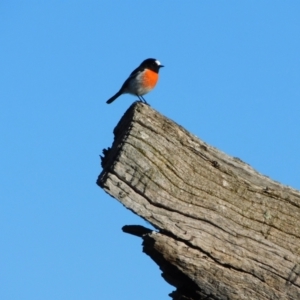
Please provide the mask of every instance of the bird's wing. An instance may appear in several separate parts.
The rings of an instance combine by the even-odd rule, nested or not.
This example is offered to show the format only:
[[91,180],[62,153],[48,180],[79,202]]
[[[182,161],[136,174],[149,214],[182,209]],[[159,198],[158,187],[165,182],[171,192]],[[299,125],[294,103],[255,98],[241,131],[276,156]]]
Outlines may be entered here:
[[136,75],[143,71],[144,71],[145,68],[141,68],[140,66],[138,67],[134,70],[133,70],[129,76],[129,78],[135,77]]
[[136,77],[138,74],[145,70],[145,69],[146,68],[138,66],[140,67],[138,67],[134,70],[133,70],[129,76],[123,84],[120,90],[120,92],[123,91],[123,92],[127,90],[128,85],[132,78]]

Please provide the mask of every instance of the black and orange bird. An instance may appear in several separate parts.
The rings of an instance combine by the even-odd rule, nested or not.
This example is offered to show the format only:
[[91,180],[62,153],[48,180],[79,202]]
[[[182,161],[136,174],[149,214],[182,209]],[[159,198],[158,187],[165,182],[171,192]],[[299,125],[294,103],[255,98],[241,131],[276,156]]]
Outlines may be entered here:
[[129,76],[123,84],[119,91],[105,102],[109,104],[111,103],[120,96],[127,93],[137,96],[139,100],[147,104],[147,103],[143,96],[152,90],[155,86],[158,80],[159,76],[158,74],[161,67],[165,67],[157,60],[152,58],[148,58],[141,63]]

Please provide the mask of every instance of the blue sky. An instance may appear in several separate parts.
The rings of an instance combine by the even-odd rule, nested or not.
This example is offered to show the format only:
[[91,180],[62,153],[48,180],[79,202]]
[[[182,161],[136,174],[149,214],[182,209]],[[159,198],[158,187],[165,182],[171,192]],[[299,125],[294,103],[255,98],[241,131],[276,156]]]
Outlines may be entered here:
[[104,102],[115,93],[132,70],[145,58],[152,57],[159,59],[165,66],[160,73],[160,80],[155,90],[145,96],[151,106],[213,146],[252,165],[258,171],[287,185],[300,189],[300,138],[300,1],[294,1],[111,1],[5,1],[0,2],[0,123],[1,146],[0,151],[0,229],[0,299],[9,300],[86,299],[166,299],[173,288],[161,278],[159,269],[142,251],[140,239],[122,233],[121,227],[126,224],[149,225],[107,195],[95,183],[101,170],[99,158],[103,148],[110,146],[113,140],[113,129],[125,111],[136,98],[125,94],[109,106]]

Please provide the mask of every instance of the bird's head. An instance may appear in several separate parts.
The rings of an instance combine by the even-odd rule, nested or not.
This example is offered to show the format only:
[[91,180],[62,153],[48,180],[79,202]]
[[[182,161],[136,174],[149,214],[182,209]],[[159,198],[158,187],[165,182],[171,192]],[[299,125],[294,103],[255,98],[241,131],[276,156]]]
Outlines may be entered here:
[[163,67],[164,67],[157,59],[151,58],[149,58],[145,60],[141,63],[140,67],[149,69],[153,71],[158,73],[160,68]]

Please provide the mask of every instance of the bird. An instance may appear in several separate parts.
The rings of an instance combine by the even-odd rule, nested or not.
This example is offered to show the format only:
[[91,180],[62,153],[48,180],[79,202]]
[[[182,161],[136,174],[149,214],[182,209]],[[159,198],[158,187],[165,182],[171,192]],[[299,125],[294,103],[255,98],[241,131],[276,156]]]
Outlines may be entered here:
[[106,101],[107,104],[110,104],[120,96],[127,93],[137,96],[140,101],[148,104],[146,100],[145,100],[143,96],[152,90],[155,86],[157,82],[159,77],[158,73],[159,73],[160,68],[165,67],[156,59],[152,58],[148,58],[143,61],[129,76],[125,81],[120,89],[116,94]]

